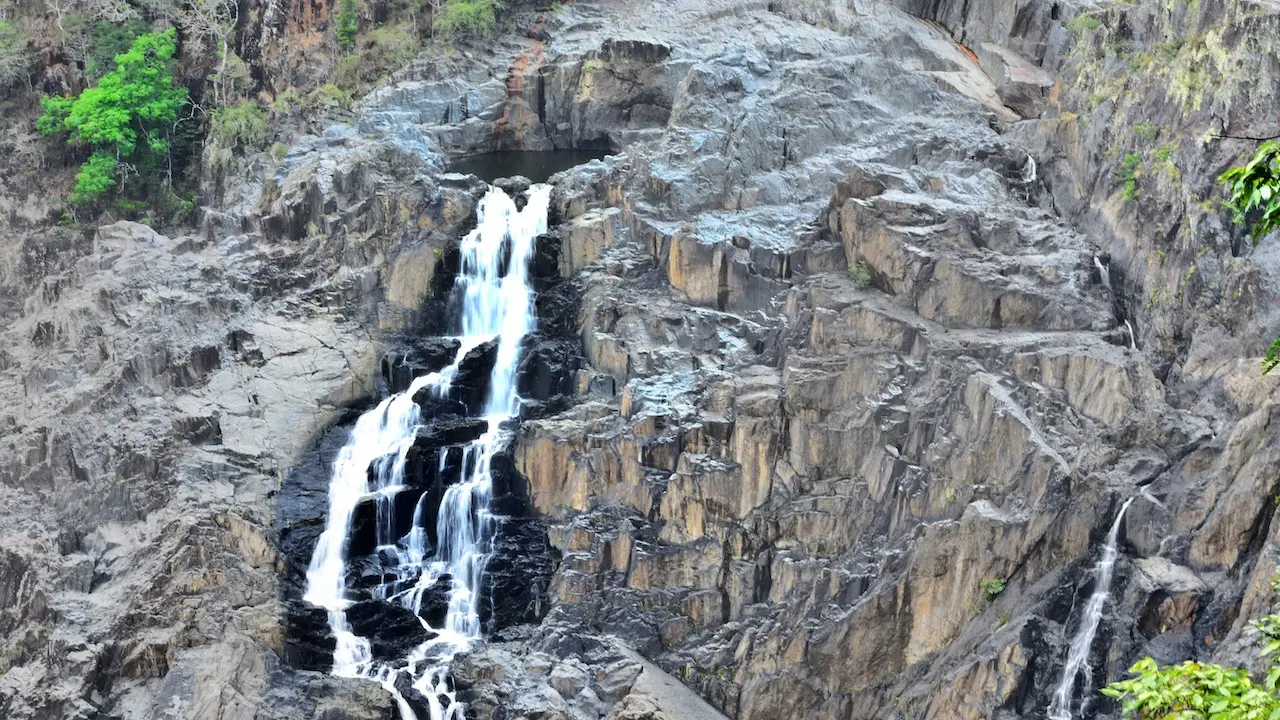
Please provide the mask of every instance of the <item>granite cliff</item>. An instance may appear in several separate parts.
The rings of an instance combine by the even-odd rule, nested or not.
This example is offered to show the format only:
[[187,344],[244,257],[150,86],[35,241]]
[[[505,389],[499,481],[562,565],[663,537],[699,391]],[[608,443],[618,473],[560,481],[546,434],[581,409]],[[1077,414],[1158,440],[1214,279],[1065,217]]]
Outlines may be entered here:
[[[38,191],[6,182],[0,296],[5,322],[0,367],[0,715],[15,718],[388,718],[397,712],[380,686],[327,676],[328,628],[299,597],[304,571],[324,520],[329,464],[359,410],[443,363],[449,285],[484,182],[446,170],[449,158],[498,150],[596,149],[607,156],[553,176],[551,224],[535,262],[539,329],[527,346],[521,389],[529,402],[505,457],[504,508],[512,521],[497,552],[492,640],[454,663],[454,682],[477,719],[1044,718],[1090,592],[1103,541],[1126,499],[1112,593],[1075,694],[1077,717],[1117,716],[1095,689],[1141,657],[1252,662],[1244,625],[1273,602],[1275,481],[1280,474],[1275,378],[1260,378],[1257,360],[1278,327],[1275,242],[1252,247],[1219,206],[1215,176],[1251,151],[1250,137],[1274,134],[1265,114],[1280,87],[1271,65],[1280,12],[1264,0],[1182,4],[1020,0],[680,1],[517,6],[493,40],[414,60],[360,100],[345,123],[311,123],[280,156],[263,151],[206,178],[201,226],[165,234],[125,221],[74,232],[48,223]],[[258,21],[266,92],[299,82],[288,33],[318,16],[274,4]],[[447,422],[423,431],[424,443],[447,447],[463,430]],[[381,618],[386,643],[397,643],[396,618]]]

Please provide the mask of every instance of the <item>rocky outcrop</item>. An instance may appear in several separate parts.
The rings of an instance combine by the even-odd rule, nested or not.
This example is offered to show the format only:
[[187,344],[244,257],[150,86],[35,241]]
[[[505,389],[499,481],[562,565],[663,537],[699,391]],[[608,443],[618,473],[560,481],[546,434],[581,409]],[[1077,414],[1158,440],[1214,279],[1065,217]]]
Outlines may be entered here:
[[300,143],[279,167],[259,165],[256,182],[231,188],[226,210],[208,210],[203,232],[171,239],[135,222],[109,224],[82,238],[62,230],[9,277],[6,307],[20,308],[5,335],[0,485],[6,511],[0,551],[6,569],[0,586],[6,639],[1,650],[0,713],[8,717],[283,717],[384,718],[392,706],[379,688],[295,672],[286,642],[277,523],[296,499],[280,505],[281,478],[342,409],[377,391],[377,358],[395,330],[420,326],[434,291],[433,273],[473,213],[475,179],[437,183],[423,157],[346,134]]
[[[975,63],[945,35],[887,7],[852,14],[810,2],[762,7],[675,6],[679,35],[625,7],[569,10],[542,53],[571,52],[601,33],[577,19],[606,17],[615,43],[643,34],[688,65],[662,136],[630,143],[621,159],[582,169],[561,183],[567,237],[583,250],[582,401],[564,414],[524,425],[516,454],[538,508],[555,520],[550,539],[564,553],[545,627],[584,626],[629,639],[733,717],[875,717],[898,711],[921,717],[1037,716],[1048,705],[1098,546],[1121,501],[1147,484],[1159,504],[1139,499],[1126,526],[1122,601],[1104,627],[1095,676],[1115,677],[1140,653],[1202,652],[1230,635],[1238,606],[1256,604],[1256,580],[1273,564],[1257,553],[1270,521],[1251,471],[1231,471],[1222,430],[1267,435],[1229,405],[1171,382],[1162,361],[1132,347],[1124,322],[1142,324],[1109,237],[1056,212],[1066,188],[1040,170],[1052,166],[1032,127],[1061,127],[1057,117],[1013,127],[1002,122],[1062,112],[1047,92],[1070,17],[1039,7],[1001,33],[978,3],[945,25],[978,50]],[[1199,498],[1211,476],[1221,483],[1208,493],[1234,505],[1216,517],[1169,508],[1174,497]],[[847,48],[893,47],[903,66],[864,67]],[[1250,381],[1245,404],[1267,406],[1271,383]],[[743,42],[747,27],[768,27],[759,42]],[[1214,380],[1222,389],[1237,384],[1235,370]]]
[[[1206,202],[1216,173],[1240,155],[1238,141],[1194,142],[1205,133],[1264,135],[1251,113],[1275,93],[1266,73],[1247,69],[1274,41],[1273,9],[1245,2],[1177,8],[1062,2],[681,2],[578,2],[544,14],[529,34],[416,65],[362,101],[355,123],[303,138],[278,162],[262,157],[221,189],[200,233],[171,239],[138,224],[113,224],[85,236],[51,228],[4,249],[0,492],[5,510],[0,549],[0,713],[8,717],[386,717],[392,705],[379,688],[326,678],[326,624],[298,602],[298,582],[324,512],[327,460],[342,442],[347,411],[427,370],[451,352],[442,319],[455,251],[483,184],[444,171],[445,157],[488,150],[607,147],[615,154],[555,177],[554,227],[538,259],[540,326],[521,372],[528,405],[503,476],[515,524],[501,546],[500,613],[522,621],[456,664],[454,680],[478,717],[1039,718],[1061,671],[1101,541],[1127,497],[1113,597],[1089,659],[1095,684],[1118,677],[1137,656],[1248,661],[1244,624],[1272,602],[1275,449],[1275,378],[1259,378],[1254,360],[1276,327],[1271,243],[1253,249]],[[413,620],[364,617],[381,648],[402,641]],[[472,431],[446,421],[423,430],[424,453]],[[680,681],[717,708],[712,711],[669,684]]]

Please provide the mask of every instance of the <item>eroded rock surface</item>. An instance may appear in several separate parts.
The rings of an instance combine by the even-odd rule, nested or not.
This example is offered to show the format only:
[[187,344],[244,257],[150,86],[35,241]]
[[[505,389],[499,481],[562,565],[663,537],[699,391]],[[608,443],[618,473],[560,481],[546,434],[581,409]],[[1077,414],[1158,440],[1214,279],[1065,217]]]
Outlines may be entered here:
[[[1101,541],[1123,500],[1139,494],[1124,522],[1114,595],[1090,660],[1096,686],[1143,655],[1248,662],[1244,623],[1269,605],[1277,450],[1274,378],[1258,378],[1255,359],[1277,322],[1274,249],[1251,249],[1202,202],[1234,150],[1192,147],[1206,127],[1239,128],[1276,90],[1263,79],[1255,103],[1237,81],[1206,89],[1186,68],[1234,42],[1274,47],[1274,8],[1251,3],[1178,10],[1068,2],[677,1],[575,3],[538,15],[529,34],[412,66],[364,100],[355,123],[302,139],[278,164],[264,158],[217,191],[202,234],[173,238],[124,222],[83,235],[51,229],[4,251],[0,403],[0,713],[8,717],[377,718],[394,712],[380,687],[326,678],[326,623],[297,600],[301,574],[324,518],[327,466],[350,412],[451,354],[441,323],[456,239],[468,226],[483,183],[444,171],[446,156],[498,149],[609,147],[616,154],[555,177],[554,230],[539,258],[539,327],[524,368],[529,408],[511,449],[510,495],[539,514],[506,539],[505,558],[549,542],[557,565],[543,588],[535,565],[503,564],[503,595],[524,624],[458,661],[454,678],[478,718],[1041,718],[1058,678]],[[1143,177],[1149,205],[1126,205],[1114,179],[1115,154],[1152,134],[1171,149],[1149,154],[1210,180],[1179,183],[1167,165]],[[1164,76],[1142,62],[1191,30],[1198,33]],[[1086,9],[1128,35],[1118,39],[1067,25]],[[445,446],[469,429],[445,422],[423,431],[423,447]],[[1143,101],[1166,126],[1136,131]],[[374,621],[380,644],[404,640]]]
[[[1240,631],[1235,609],[1271,565],[1257,554],[1271,522],[1252,470],[1229,450],[1245,434],[1261,441],[1262,466],[1275,471],[1259,416],[1275,381],[1251,382],[1245,414],[1214,390],[1181,386],[1132,343],[1124,322],[1144,323],[1122,284],[1109,282],[1113,238],[1058,214],[1037,169],[1046,163],[1009,123],[1051,111],[1047,80],[1066,32],[1055,17],[970,38],[986,3],[954,21],[970,29],[951,36],[892,7],[864,2],[851,11],[820,3],[623,5],[574,5],[548,25],[547,82],[584,57],[568,131],[598,103],[627,103],[641,79],[620,65],[626,94],[599,79],[611,70],[609,48],[647,43],[652,92],[671,101],[662,130],[610,135],[620,156],[573,172],[560,181],[561,234],[584,291],[580,329],[586,360],[575,408],[522,426],[516,460],[564,558],[552,586],[554,607],[543,628],[586,628],[626,639],[733,717],[1037,717],[1047,706],[1076,624],[1100,541],[1123,499],[1152,484],[1126,525],[1121,601],[1104,627],[1095,661],[1099,676],[1115,677],[1137,656],[1207,654]],[[1236,387],[1235,367],[1198,383]],[[976,63],[953,40],[979,43]],[[1205,514],[1208,496],[1235,509]],[[1169,502],[1198,504],[1198,514],[1169,509]]]
[[325,497],[280,499],[281,479],[341,410],[377,391],[378,355],[391,337],[379,331],[409,326],[432,293],[431,277],[441,252],[471,219],[475,186],[442,187],[426,176],[423,159],[365,141],[329,139],[298,147],[275,177],[249,187],[233,211],[211,213],[204,233],[170,239],[143,225],[121,221],[81,235],[59,230],[56,243],[33,235],[6,272],[7,314],[1,382],[0,503],[5,509],[0,541],[3,640],[0,645],[0,711],[5,717],[384,718],[392,706],[380,688],[313,675],[301,677],[281,661],[286,647],[278,518],[298,505],[324,506]]

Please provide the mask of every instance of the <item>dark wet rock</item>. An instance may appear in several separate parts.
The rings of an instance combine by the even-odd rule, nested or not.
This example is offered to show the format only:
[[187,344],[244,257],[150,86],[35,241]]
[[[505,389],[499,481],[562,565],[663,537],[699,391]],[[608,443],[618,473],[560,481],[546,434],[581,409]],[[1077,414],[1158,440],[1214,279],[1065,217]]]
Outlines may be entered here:
[[492,183],[493,186],[502,190],[508,195],[514,198],[528,190],[532,183],[528,178],[521,176],[514,176],[512,177],[495,179]]
[[[1142,492],[1125,521],[1111,605],[1089,660],[1097,686],[1143,655],[1245,663],[1255,655],[1241,631],[1273,602],[1267,579],[1274,568],[1275,378],[1259,378],[1256,362],[1280,322],[1274,242],[1255,247],[1213,207],[1216,173],[1242,160],[1249,143],[1205,138],[1205,129],[1246,136],[1272,133],[1255,112],[1280,94],[1267,71],[1275,10],[1259,3],[1178,5],[984,0],[741,3],[568,3],[530,29],[411,66],[363,100],[353,123],[298,140],[283,160],[218,184],[201,234],[168,236],[129,222],[86,233],[33,225],[21,208],[3,216],[9,272],[0,273],[0,459],[0,590],[0,715],[160,717],[174,706],[212,717],[377,718],[396,712],[380,686],[326,677],[333,641],[323,612],[301,601],[305,569],[323,524],[332,459],[360,409],[452,361],[449,321],[458,250],[485,184],[444,170],[447,156],[511,149],[607,147],[617,154],[556,175],[551,227],[534,261],[539,326],[520,369],[525,410],[496,466],[504,529],[495,547],[487,621],[501,639],[458,660],[454,673],[475,717],[714,718],[658,690],[688,686],[732,717],[1040,717],[1089,591],[1098,546],[1121,501]],[[399,527],[419,502],[433,509],[461,461],[456,445],[478,429],[457,419],[483,402],[488,347],[469,358],[454,402],[419,397],[429,422],[408,459],[412,489],[392,504]],[[1168,38],[1193,38],[1169,66],[1197,65],[1204,83],[1134,71],[1172,48]],[[416,619],[362,617],[383,653],[402,651]],[[357,600],[389,566],[363,533],[353,565]],[[276,3],[258,24],[276,63],[291,10]],[[1137,202],[1125,202],[1115,167],[1131,154],[1142,160]],[[618,640],[671,671],[652,687],[623,655]],[[1099,27],[1083,34],[1066,26],[1086,9]],[[1008,583],[996,598],[980,588],[995,577]],[[401,687],[421,717],[425,700]]]
[[[493,633],[515,625],[539,622],[551,608],[548,594],[558,554],[548,541],[546,524],[532,518],[513,517],[503,522],[494,545],[492,558],[487,568],[484,586],[489,602],[483,605],[482,620],[488,632]],[[500,499],[497,505],[510,507],[512,503],[503,503]]]
[[[417,615],[396,603],[369,600],[355,603],[346,612],[354,633],[369,640],[374,660],[393,661],[404,658],[416,647],[432,637],[433,633],[424,628]],[[437,601],[431,610],[424,613],[423,617],[438,622],[442,617]]]

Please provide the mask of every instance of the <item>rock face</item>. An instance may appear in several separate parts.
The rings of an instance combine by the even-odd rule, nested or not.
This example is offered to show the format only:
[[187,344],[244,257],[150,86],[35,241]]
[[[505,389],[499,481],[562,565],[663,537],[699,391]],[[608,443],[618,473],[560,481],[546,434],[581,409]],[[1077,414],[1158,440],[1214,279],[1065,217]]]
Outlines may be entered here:
[[[301,141],[276,165],[263,156],[244,179],[222,186],[200,233],[172,238],[123,222],[83,235],[47,227],[4,242],[0,372],[0,715],[7,717],[376,718],[394,713],[381,688],[328,678],[326,621],[299,601],[300,577],[323,522],[328,465],[353,411],[452,354],[443,307],[482,182],[443,172],[446,156],[492,150],[607,147],[616,154],[555,177],[554,228],[537,260],[539,329],[527,346],[521,393],[529,399],[505,475],[511,525],[494,594],[513,624],[455,666],[455,682],[478,718],[1041,718],[1058,681],[1103,536],[1129,496],[1112,598],[1089,660],[1095,688],[1141,657],[1248,662],[1244,624],[1272,603],[1274,484],[1280,469],[1274,378],[1259,378],[1255,360],[1280,323],[1274,243],[1252,248],[1211,207],[1213,177],[1245,148],[1194,141],[1205,134],[1266,135],[1255,114],[1278,90],[1260,64],[1276,41],[1274,7],[1247,2],[1177,8],[1007,0],[601,2],[540,13],[533,32],[409,70],[365,99],[356,122]],[[424,454],[473,431],[442,413],[421,435]],[[356,614],[389,653],[414,624]],[[1139,157],[1138,173],[1116,179],[1126,155]],[[1095,717],[1117,709],[1083,691]]]
[[[523,425],[515,457],[537,508],[552,520],[551,542],[565,555],[552,586],[553,609],[543,628],[584,628],[625,638],[734,717],[1038,717],[1047,705],[1090,586],[1089,570],[1121,501],[1149,486],[1127,522],[1116,596],[1092,658],[1095,678],[1114,678],[1144,652],[1170,660],[1236,646],[1241,609],[1266,603],[1256,589],[1275,563],[1260,552],[1271,521],[1251,468],[1234,471],[1229,448],[1246,435],[1270,444],[1253,414],[1268,406],[1274,380],[1241,382],[1253,366],[1227,366],[1188,385],[1171,380],[1167,361],[1132,347],[1127,328],[1148,322],[1112,233],[1068,210],[1065,179],[1103,171],[1057,164],[1051,153],[1069,109],[1048,92],[1072,42],[1067,10],[1031,5],[1018,18],[996,2],[910,9],[952,30],[952,37],[889,6],[775,2],[766,6],[680,4],[576,5],[546,25],[544,85],[585,56],[575,102],[629,105],[643,80],[628,71],[625,93],[598,82],[614,46],[647,44],[649,83],[672,109],[660,132],[611,134],[622,155],[560,178],[564,272],[577,271],[584,291],[579,329],[586,358],[575,408]],[[574,136],[587,114],[556,115],[550,94],[542,121]],[[1168,508],[1171,501],[1201,508],[1190,515]],[[1209,520],[1207,507],[1240,504]]]
[[247,186],[228,211],[209,211],[205,232],[171,239],[134,222],[114,223],[83,235],[57,230],[51,239],[32,234],[7,272],[3,361],[0,365],[0,489],[4,519],[0,542],[0,628],[0,715],[7,717],[376,718],[390,713],[391,703],[380,689],[317,675],[300,676],[287,665],[281,579],[285,561],[276,525],[305,498],[280,498],[281,480],[341,410],[377,391],[377,356],[391,329],[410,326],[432,292],[431,273],[471,215],[473,185],[438,185],[421,158],[360,140],[330,137],[295,148],[274,180]]

